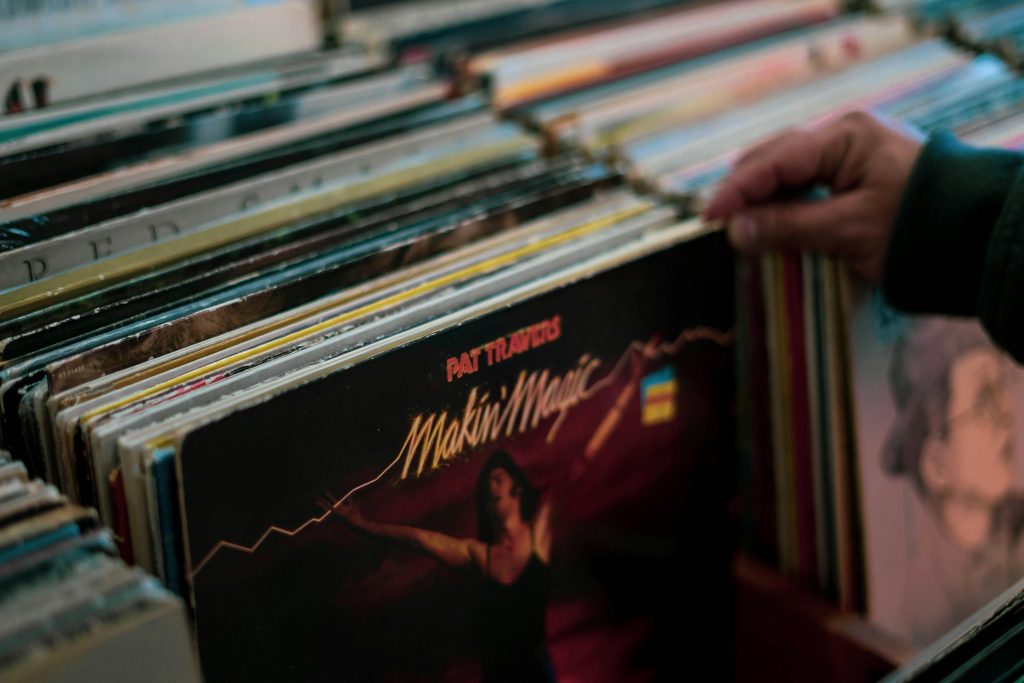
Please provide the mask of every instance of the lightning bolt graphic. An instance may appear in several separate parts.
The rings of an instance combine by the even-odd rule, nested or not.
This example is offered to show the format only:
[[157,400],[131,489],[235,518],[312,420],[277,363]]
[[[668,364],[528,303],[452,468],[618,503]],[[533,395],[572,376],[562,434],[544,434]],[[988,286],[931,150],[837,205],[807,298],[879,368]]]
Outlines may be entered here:
[[[673,342],[661,344],[651,352],[642,341],[632,341],[607,375],[587,389],[582,400],[587,400],[612,384],[626,367],[632,352],[640,353],[652,360],[661,357],[677,355],[688,344],[699,341],[709,341],[724,347],[731,344],[734,334],[732,330],[724,332],[708,327],[698,327],[683,331]],[[251,545],[243,545],[223,540],[219,541],[193,568],[190,575],[192,579],[222,550],[228,549],[247,554],[254,554],[273,533],[288,537],[296,536],[312,525],[323,523],[333,514],[334,510],[356,493],[375,484],[386,476],[401,461],[401,453],[375,477],[351,489],[320,516],[312,517],[294,529],[287,529],[277,526],[271,526]],[[549,443],[553,440],[568,413],[563,411],[556,419],[548,433],[547,439]]]

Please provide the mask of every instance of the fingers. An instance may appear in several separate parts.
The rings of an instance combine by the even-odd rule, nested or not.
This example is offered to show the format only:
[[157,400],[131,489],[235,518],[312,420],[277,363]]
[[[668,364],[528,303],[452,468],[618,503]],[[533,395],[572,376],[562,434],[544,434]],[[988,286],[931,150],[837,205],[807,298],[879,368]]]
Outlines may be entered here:
[[661,341],[661,335],[654,335],[648,342],[642,350],[642,359],[654,359],[658,356],[658,352]]
[[812,131],[792,131],[767,141],[749,151],[738,160],[731,174],[722,184],[704,209],[703,216],[708,220],[726,218],[755,205],[773,198],[785,191],[817,184],[832,184],[843,162],[846,151],[849,147],[849,128],[834,125]]
[[779,134],[775,135],[752,146],[744,151],[734,162],[734,167],[740,166],[760,158],[762,158],[781,146],[785,146],[791,143],[796,138],[809,132],[809,129],[792,129]]
[[324,496],[316,500],[316,506],[325,511],[334,511],[338,506],[338,500],[329,492],[325,492]]
[[859,202],[864,201],[855,195],[842,195],[819,201],[793,201],[769,203],[744,210],[729,220],[728,235],[730,241],[737,250],[748,251],[801,249],[841,255],[846,249],[847,235],[856,234]]

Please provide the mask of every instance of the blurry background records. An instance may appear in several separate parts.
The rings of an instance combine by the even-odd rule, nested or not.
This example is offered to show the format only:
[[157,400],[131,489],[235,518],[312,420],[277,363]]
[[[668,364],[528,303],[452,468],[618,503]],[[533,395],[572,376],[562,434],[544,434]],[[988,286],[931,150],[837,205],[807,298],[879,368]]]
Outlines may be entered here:
[[[199,681],[186,628],[186,614],[182,602],[139,568],[128,568],[118,556],[112,536],[100,527],[94,512],[69,503],[54,487],[27,476],[24,466],[3,456],[0,460],[0,551],[3,565],[0,571],[0,599],[5,617],[0,646],[5,681],[73,681],[93,678],[128,681],[139,677],[167,681]],[[146,651],[145,661],[138,658],[139,648]]]

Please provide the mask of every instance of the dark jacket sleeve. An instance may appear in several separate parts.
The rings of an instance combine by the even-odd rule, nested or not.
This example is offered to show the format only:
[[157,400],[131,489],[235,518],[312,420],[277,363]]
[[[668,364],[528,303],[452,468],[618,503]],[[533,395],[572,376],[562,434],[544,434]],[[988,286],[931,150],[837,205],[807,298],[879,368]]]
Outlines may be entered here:
[[974,148],[964,145],[947,133],[932,135],[922,151],[910,175],[890,238],[883,274],[883,292],[891,305],[906,312],[979,317],[994,341],[1020,360],[1024,360],[1024,172],[1024,155],[1011,151]]

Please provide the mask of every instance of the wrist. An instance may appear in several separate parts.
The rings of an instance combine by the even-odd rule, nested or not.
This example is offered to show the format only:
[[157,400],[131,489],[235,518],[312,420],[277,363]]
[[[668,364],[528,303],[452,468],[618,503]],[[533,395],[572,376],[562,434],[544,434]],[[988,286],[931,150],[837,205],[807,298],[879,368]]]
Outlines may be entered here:
[[904,311],[970,316],[977,314],[979,293],[990,237],[1022,161],[1020,154],[1001,150],[972,148],[959,142],[946,132],[931,136],[921,151],[912,169],[889,235],[882,275],[883,293],[893,306]]

